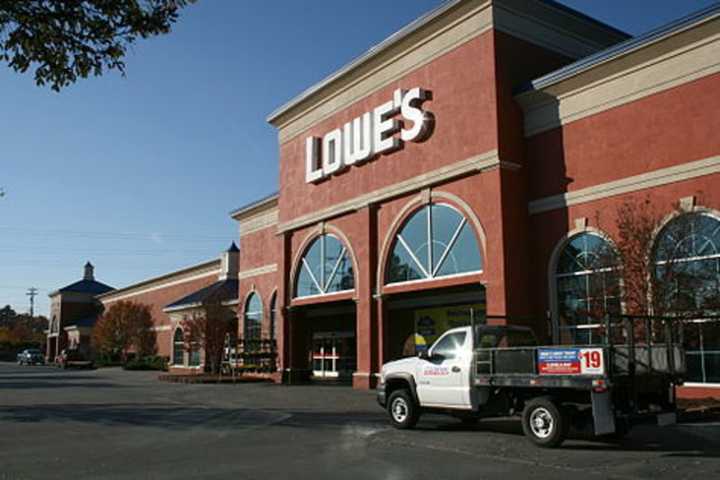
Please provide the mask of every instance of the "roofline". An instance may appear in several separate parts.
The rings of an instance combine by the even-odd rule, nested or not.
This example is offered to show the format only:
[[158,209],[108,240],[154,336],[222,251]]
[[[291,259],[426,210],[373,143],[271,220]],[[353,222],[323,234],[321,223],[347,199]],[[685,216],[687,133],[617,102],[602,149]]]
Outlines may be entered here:
[[[266,117],[266,121],[271,124],[281,116],[344,75],[380,54],[457,6],[465,0],[447,0],[446,2],[422,15],[369,49],[333,73],[316,83],[273,111]],[[554,0],[537,0],[547,6],[559,10],[600,27],[620,36],[629,37],[629,34],[565,5],[561,4]],[[487,0],[486,4],[491,4],[500,0]]]
[[[186,310],[198,308],[204,304],[201,302],[194,302],[192,303],[173,306],[168,306],[164,307],[162,311],[165,313],[171,313]],[[220,304],[222,306],[232,306],[239,305],[239,299],[233,299],[231,300],[221,301]]]
[[720,15],[720,2],[710,6],[642,34],[584,58],[522,85],[515,91],[516,95],[532,91],[541,90],[592,69],[599,65],[606,63],[631,53],[702,23]]
[[[59,294],[65,293],[69,293],[86,294],[97,298],[97,294],[93,294],[92,292],[85,292],[70,290],[66,290],[64,289],[73,284],[71,284],[64,287],[60,288],[49,293],[48,292],[48,297],[51,298]],[[116,291],[114,288],[102,282],[96,281],[98,283],[108,287],[110,290],[102,295]]]
[[264,207],[268,206],[279,199],[279,192],[275,192],[271,194],[266,196],[247,204],[240,207],[230,212],[229,214],[233,219],[237,219],[242,216],[246,214],[263,208]]
[[95,296],[96,299],[103,300],[119,294],[124,294],[134,289],[150,285],[150,284],[169,279],[175,276],[187,273],[217,264],[222,263],[220,258],[210,260],[200,263],[158,276],[147,279],[116,290]]
[[628,38],[633,37],[633,35],[607,23],[590,16],[580,11],[554,0],[539,0],[543,3],[547,4],[547,5],[575,16],[581,18],[590,23],[592,23],[604,29],[609,30],[618,35],[628,37]]
[[366,51],[336,71],[305,90],[289,101],[277,108],[266,117],[267,123],[272,123],[279,117],[309,97],[363,63],[378,55],[393,45],[451,9],[462,2],[464,0],[450,0],[427,12]]

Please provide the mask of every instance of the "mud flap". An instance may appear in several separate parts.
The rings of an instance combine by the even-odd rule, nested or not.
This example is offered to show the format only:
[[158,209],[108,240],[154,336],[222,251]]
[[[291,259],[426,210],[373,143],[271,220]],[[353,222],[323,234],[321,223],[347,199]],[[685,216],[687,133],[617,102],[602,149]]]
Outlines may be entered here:
[[595,435],[603,435],[615,433],[616,429],[615,423],[615,419],[610,392],[606,390],[606,391],[597,393],[599,392],[592,391],[591,394],[594,429]]

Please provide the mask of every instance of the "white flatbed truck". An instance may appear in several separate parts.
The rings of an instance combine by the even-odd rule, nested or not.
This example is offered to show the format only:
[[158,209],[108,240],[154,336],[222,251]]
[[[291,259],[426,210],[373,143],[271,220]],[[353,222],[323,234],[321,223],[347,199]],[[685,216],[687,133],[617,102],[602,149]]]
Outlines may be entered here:
[[[641,422],[656,422],[661,425],[675,423],[675,385],[680,384],[685,370],[684,355],[668,322],[661,322],[660,329],[665,338],[662,342],[651,341],[658,329],[646,318],[625,318],[613,324],[608,320],[606,338],[612,338],[611,331],[625,340],[620,344],[569,346],[537,346],[530,329],[521,327],[476,325],[451,329],[440,336],[428,350],[419,355],[383,364],[377,389],[377,402],[387,410],[392,425],[400,429],[414,428],[422,413],[442,413],[451,415],[469,423],[488,417],[520,416],[524,434],[539,447],[557,447],[564,441],[571,425],[581,428],[592,426],[594,435],[625,435],[633,424]],[[648,342],[636,342],[634,325],[638,322],[646,327]]]

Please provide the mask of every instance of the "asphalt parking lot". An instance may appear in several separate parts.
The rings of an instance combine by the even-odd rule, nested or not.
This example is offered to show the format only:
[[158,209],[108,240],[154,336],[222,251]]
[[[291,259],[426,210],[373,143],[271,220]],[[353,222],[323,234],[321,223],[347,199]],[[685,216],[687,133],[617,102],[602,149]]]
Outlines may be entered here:
[[461,478],[552,478],[567,475],[601,478],[720,478],[720,424],[689,424],[663,428],[647,427],[635,429],[623,443],[608,443],[579,438],[567,441],[560,450],[538,450],[522,437],[519,424],[511,420],[485,421],[474,427],[466,427],[450,418],[425,416],[415,431],[396,431],[388,425],[371,392],[354,391],[345,387],[317,386],[288,387],[265,384],[214,385],[186,385],[157,382],[155,372],[127,372],[117,369],[66,371],[45,367],[22,367],[0,363],[0,479],[47,478],[97,479],[180,478],[219,478],[248,479],[317,478],[428,479]]

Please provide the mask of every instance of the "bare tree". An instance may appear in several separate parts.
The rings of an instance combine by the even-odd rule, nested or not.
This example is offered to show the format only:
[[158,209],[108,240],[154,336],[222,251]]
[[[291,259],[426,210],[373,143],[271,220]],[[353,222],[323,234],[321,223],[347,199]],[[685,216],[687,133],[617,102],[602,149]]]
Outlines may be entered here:
[[[619,206],[615,214],[615,245],[602,262],[606,264],[615,263],[621,282],[620,292],[624,313],[632,315],[650,315],[659,317],[673,315],[692,317],[706,314],[708,310],[717,309],[720,304],[720,293],[711,286],[717,284],[718,271],[712,262],[700,262],[688,261],[693,257],[694,239],[697,235],[698,214],[686,211],[675,205],[661,210],[646,196],[642,201],[628,199]],[[673,219],[662,227],[662,221],[669,214]]]
[[186,319],[183,323],[183,332],[185,332],[185,341],[186,349],[190,351],[200,349],[204,350],[206,367],[212,374],[219,373],[227,334],[233,335],[237,330],[237,317],[234,310],[224,305],[219,300],[211,299],[202,303],[201,307]]

